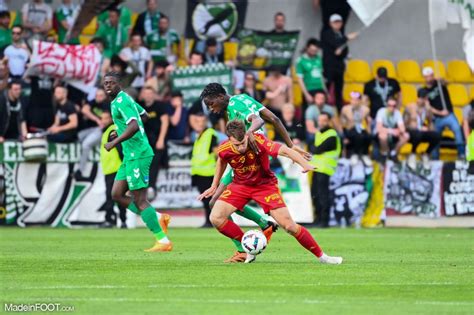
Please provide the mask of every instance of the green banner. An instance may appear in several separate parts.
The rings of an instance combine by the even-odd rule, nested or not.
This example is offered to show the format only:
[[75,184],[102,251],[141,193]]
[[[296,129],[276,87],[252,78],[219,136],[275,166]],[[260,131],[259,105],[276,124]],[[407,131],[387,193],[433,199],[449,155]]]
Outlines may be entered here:
[[221,63],[217,64],[213,64],[198,66],[181,67],[172,72],[171,76],[172,90],[179,90],[183,94],[185,106],[188,108],[199,98],[202,91],[207,84],[215,82],[222,84],[229,94],[232,94],[233,90],[232,83],[232,70],[224,64]]
[[243,29],[238,35],[239,42],[238,55],[238,62],[239,68],[246,70],[266,70],[270,67],[278,67],[284,70],[291,66],[293,56],[298,43],[299,31],[293,31],[278,33],[247,29]]

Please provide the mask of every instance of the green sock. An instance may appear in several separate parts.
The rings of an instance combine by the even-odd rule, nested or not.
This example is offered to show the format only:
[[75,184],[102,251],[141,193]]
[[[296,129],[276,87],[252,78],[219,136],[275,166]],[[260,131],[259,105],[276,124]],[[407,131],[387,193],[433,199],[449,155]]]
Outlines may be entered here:
[[163,231],[158,221],[158,216],[157,218],[156,210],[151,206],[150,206],[146,208],[141,212],[141,217],[144,222],[148,228],[155,236],[158,241],[163,239],[167,237],[166,235]]
[[241,210],[243,211],[236,211],[235,213],[239,214],[239,215],[256,223],[259,227],[263,229],[268,226],[268,220],[256,210],[252,207],[248,205],[247,205]]
[[[241,242],[237,241],[239,240],[232,239],[231,240],[234,244],[237,249],[237,251],[242,252],[244,252],[244,250],[242,246]],[[227,218],[231,221],[233,221],[231,216],[230,216]]]
[[136,214],[140,214],[138,213],[140,212],[138,208],[133,201],[127,206],[127,210],[128,209],[134,213]]

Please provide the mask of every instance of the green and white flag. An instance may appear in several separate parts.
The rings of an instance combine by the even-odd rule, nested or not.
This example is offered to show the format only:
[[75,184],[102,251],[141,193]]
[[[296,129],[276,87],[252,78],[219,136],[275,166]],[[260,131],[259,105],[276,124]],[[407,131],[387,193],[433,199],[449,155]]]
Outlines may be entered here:
[[222,84],[228,93],[232,94],[233,90],[232,83],[232,69],[221,63],[214,64],[195,66],[181,67],[172,72],[171,77],[172,91],[180,91],[183,95],[185,106],[188,108],[199,98],[202,91],[207,84],[215,82]]

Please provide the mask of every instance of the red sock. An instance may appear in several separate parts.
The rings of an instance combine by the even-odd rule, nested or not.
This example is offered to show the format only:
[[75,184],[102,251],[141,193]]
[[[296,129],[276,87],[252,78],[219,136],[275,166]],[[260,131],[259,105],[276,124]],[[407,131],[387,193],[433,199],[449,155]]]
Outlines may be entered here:
[[221,226],[217,228],[220,233],[232,239],[236,240],[241,241],[242,238],[244,234],[243,230],[237,225],[233,222],[229,220],[225,220],[227,221],[221,225]]
[[314,254],[318,258],[322,256],[323,252],[321,248],[320,248],[318,244],[306,228],[299,226],[299,230],[294,236],[301,245]]

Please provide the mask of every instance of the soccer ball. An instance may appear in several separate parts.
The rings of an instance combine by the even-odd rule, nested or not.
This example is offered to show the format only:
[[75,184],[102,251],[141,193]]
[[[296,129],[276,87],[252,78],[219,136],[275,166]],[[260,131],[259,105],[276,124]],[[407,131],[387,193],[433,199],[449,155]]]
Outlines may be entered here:
[[265,236],[261,231],[257,230],[248,230],[244,235],[241,242],[242,246],[246,253],[253,255],[257,255],[259,254],[266,248],[267,244],[267,240]]

